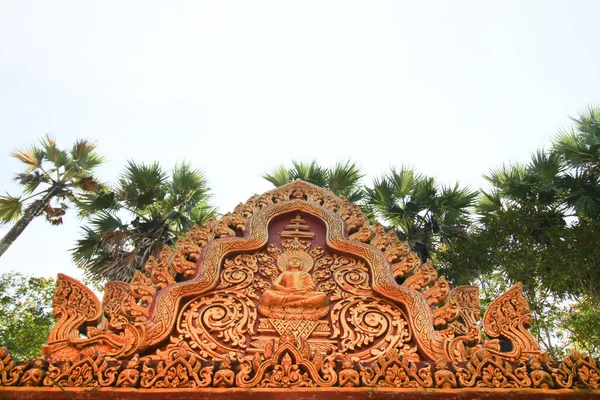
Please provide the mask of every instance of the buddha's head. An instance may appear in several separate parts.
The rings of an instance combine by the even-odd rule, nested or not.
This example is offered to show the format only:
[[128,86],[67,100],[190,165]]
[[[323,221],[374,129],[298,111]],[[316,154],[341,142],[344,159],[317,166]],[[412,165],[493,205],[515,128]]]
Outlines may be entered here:
[[300,271],[309,272],[312,268],[314,264],[314,260],[310,254],[304,251],[300,250],[289,250],[291,251],[286,251],[279,255],[277,259],[277,266],[281,272],[288,271],[295,272]]
[[286,271],[302,271],[304,263],[303,262],[299,257],[291,257],[288,259]]

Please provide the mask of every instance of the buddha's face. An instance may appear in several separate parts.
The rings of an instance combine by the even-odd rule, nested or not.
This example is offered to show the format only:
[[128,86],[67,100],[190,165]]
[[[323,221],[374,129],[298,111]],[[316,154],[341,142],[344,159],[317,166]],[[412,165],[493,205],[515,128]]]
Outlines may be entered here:
[[290,271],[298,271],[302,270],[303,266],[303,263],[301,259],[297,257],[293,257],[288,260],[287,266],[287,270]]

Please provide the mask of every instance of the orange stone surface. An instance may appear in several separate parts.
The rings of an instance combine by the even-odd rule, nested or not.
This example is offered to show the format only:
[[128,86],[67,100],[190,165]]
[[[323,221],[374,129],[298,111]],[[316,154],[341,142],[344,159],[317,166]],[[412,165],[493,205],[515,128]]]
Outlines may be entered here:
[[[529,307],[519,283],[489,305],[482,320],[477,286],[452,287],[429,263],[423,263],[409,245],[377,223],[371,224],[357,205],[329,191],[299,180],[248,200],[223,217],[193,228],[174,248],[165,247],[158,258],[150,258],[144,272],[137,271],[131,283],[107,282],[102,302],[80,282],[59,274],[53,305],[57,322],[42,350],[42,358],[16,363],[4,348],[0,348],[0,398],[31,399],[67,398],[63,389],[77,398],[240,399],[258,395],[264,398],[472,399],[477,398],[600,398],[600,372],[597,361],[574,352],[562,360],[550,360],[527,329],[531,324]],[[481,326],[489,339],[483,341]]]

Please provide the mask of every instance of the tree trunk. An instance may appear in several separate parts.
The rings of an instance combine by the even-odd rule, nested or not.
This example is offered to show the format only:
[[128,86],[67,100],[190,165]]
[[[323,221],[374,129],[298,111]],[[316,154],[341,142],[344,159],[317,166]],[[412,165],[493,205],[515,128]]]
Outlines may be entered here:
[[54,197],[55,189],[51,188],[44,196],[43,198],[35,201],[27,208],[23,215],[0,241],[0,258],[12,244],[21,234],[33,219],[39,215],[50,200]]

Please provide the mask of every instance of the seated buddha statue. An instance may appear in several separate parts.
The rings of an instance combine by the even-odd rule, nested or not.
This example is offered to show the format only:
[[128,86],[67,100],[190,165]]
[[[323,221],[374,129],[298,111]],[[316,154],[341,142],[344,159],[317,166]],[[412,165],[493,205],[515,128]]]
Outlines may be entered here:
[[282,272],[273,281],[272,287],[264,292],[259,303],[259,310],[264,316],[275,318],[293,320],[315,320],[327,314],[329,310],[328,301],[326,294],[317,290],[311,276],[308,272],[312,267],[313,261],[311,256],[307,252],[294,250],[283,253],[278,257],[277,264]]

